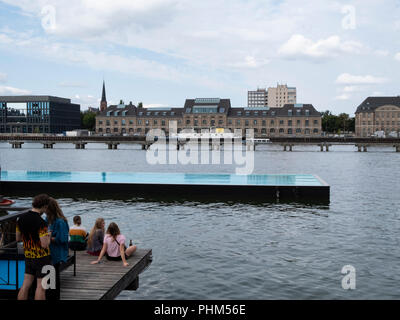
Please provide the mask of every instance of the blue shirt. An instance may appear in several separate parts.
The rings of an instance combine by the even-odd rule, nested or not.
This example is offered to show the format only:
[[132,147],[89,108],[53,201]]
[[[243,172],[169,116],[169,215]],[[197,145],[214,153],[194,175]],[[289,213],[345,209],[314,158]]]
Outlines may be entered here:
[[61,262],[66,262],[69,252],[68,242],[69,238],[69,227],[68,222],[60,218],[57,218],[52,225],[49,225],[49,229],[52,233],[50,237],[55,238],[55,241],[51,241],[50,246],[50,252],[53,264]]

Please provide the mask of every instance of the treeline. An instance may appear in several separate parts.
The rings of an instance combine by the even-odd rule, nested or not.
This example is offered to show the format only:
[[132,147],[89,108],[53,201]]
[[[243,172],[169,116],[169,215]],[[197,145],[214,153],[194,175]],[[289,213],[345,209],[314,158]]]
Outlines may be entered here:
[[326,111],[322,113],[322,129],[324,132],[331,133],[337,133],[339,134],[345,132],[355,132],[355,119],[354,117],[350,117],[349,114],[343,113],[336,115],[332,114],[330,111]]

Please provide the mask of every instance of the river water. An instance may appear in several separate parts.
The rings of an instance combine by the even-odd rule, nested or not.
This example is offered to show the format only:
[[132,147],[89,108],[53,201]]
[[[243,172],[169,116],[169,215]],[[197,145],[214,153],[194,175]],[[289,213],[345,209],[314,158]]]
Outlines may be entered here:
[[[309,205],[297,203],[282,203],[250,204],[230,202],[220,203],[188,201],[164,202],[151,202],[138,199],[93,201],[78,195],[74,199],[62,197],[59,201],[71,226],[73,215],[81,215],[85,227],[89,230],[97,217],[104,217],[107,224],[113,221],[119,224],[122,233],[140,247],[153,249],[153,263],[140,277],[140,288],[135,292],[123,291],[117,299],[400,299],[400,154],[389,148],[371,148],[365,153],[359,153],[354,146],[332,146],[329,152],[320,152],[318,146],[296,147],[293,152],[283,152],[280,146],[260,146],[254,154],[254,174],[317,174],[331,186],[330,205]],[[106,171],[125,172],[209,172],[234,173],[236,165],[150,165],[146,160],[146,153],[134,145],[120,145],[118,150],[107,150],[105,145],[89,144],[86,150],[75,150],[72,145],[57,145],[51,150],[44,149],[38,144],[26,144],[20,149],[12,149],[8,144],[0,143],[0,162],[2,170]],[[349,264],[355,268],[356,287],[353,291],[342,288],[342,268]],[[31,198],[18,198],[18,205],[30,205]]]

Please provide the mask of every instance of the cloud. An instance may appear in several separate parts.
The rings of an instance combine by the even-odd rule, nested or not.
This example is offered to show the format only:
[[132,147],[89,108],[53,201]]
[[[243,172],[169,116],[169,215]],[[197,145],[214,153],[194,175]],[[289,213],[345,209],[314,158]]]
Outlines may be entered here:
[[374,53],[375,55],[383,57],[386,57],[390,54],[389,51],[385,50],[375,50]]
[[398,61],[400,61],[400,52],[395,55],[395,59]]
[[3,73],[0,73],[0,83],[4,83],[7,82],[7,74]]
[[300,34],[295,34],[285,43],[279,48],[278,53],[285,58],[294,59],[303,59],[305,58],[318,60],[335,57],[344,53],[357,54],[361,53],[363,46],[361,43],[353,41],[342,41],[340,37],[335,35],[315,42],[307,38]]
[[0,86],[0,95],[27,95],[31,93],[31,91],[23,89],[16,88],[8,86]]
[[341,94],[343,95],[336,96],[335,99],[336,100],[348,100],[352,97],[348,94]]
[[352,85],[357,85],[376,84],[380,84],[384,83],[388,81],[386,78],[377,77],[369,75],[363,76],[352,75],[347,73],[342,73],[344,74],[339,75],[336,81],[337,84]]

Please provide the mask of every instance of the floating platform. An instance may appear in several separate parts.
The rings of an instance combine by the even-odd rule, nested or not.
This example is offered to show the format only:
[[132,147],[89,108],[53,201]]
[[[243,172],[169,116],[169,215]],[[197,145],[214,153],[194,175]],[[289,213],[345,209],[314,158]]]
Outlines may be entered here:
[[122,266],[122,261],[108,261],[104,256],[100,263],[95,265],[90,264],[98,257],[89,256],[86,252],[76,252],[77,265],[76,268],[76,275],[74,276],[73,265],[61,273],[61,289],[60,296],[61,300],[110,300],[114,299],[124,290],[136,290],[139,286],[139,274],[143,272],[150,264],[152,260],[152,250],[148,249],[137,249],[135,253],[127,260],[130,266],[126,267]]
[[38,193],[60,194],[83,197],[88,194],[100,198],[128,197],[160,198],[164,197],[177,200],[195,198],[201,198],[206,200],[229,199],[238,201],[247,200],[267,201],[272,199],[293,200],[318,200],[329,201],[330,193],[330,186],[316,175],[305,174],[297,175],[269,175],[265,174],[257,175],[252,175],[185,173],[144,173],[122,172],[74,172],[20,171],[1,171],[0,187],[9,195],[20,195],[27,194],[31,196]]

